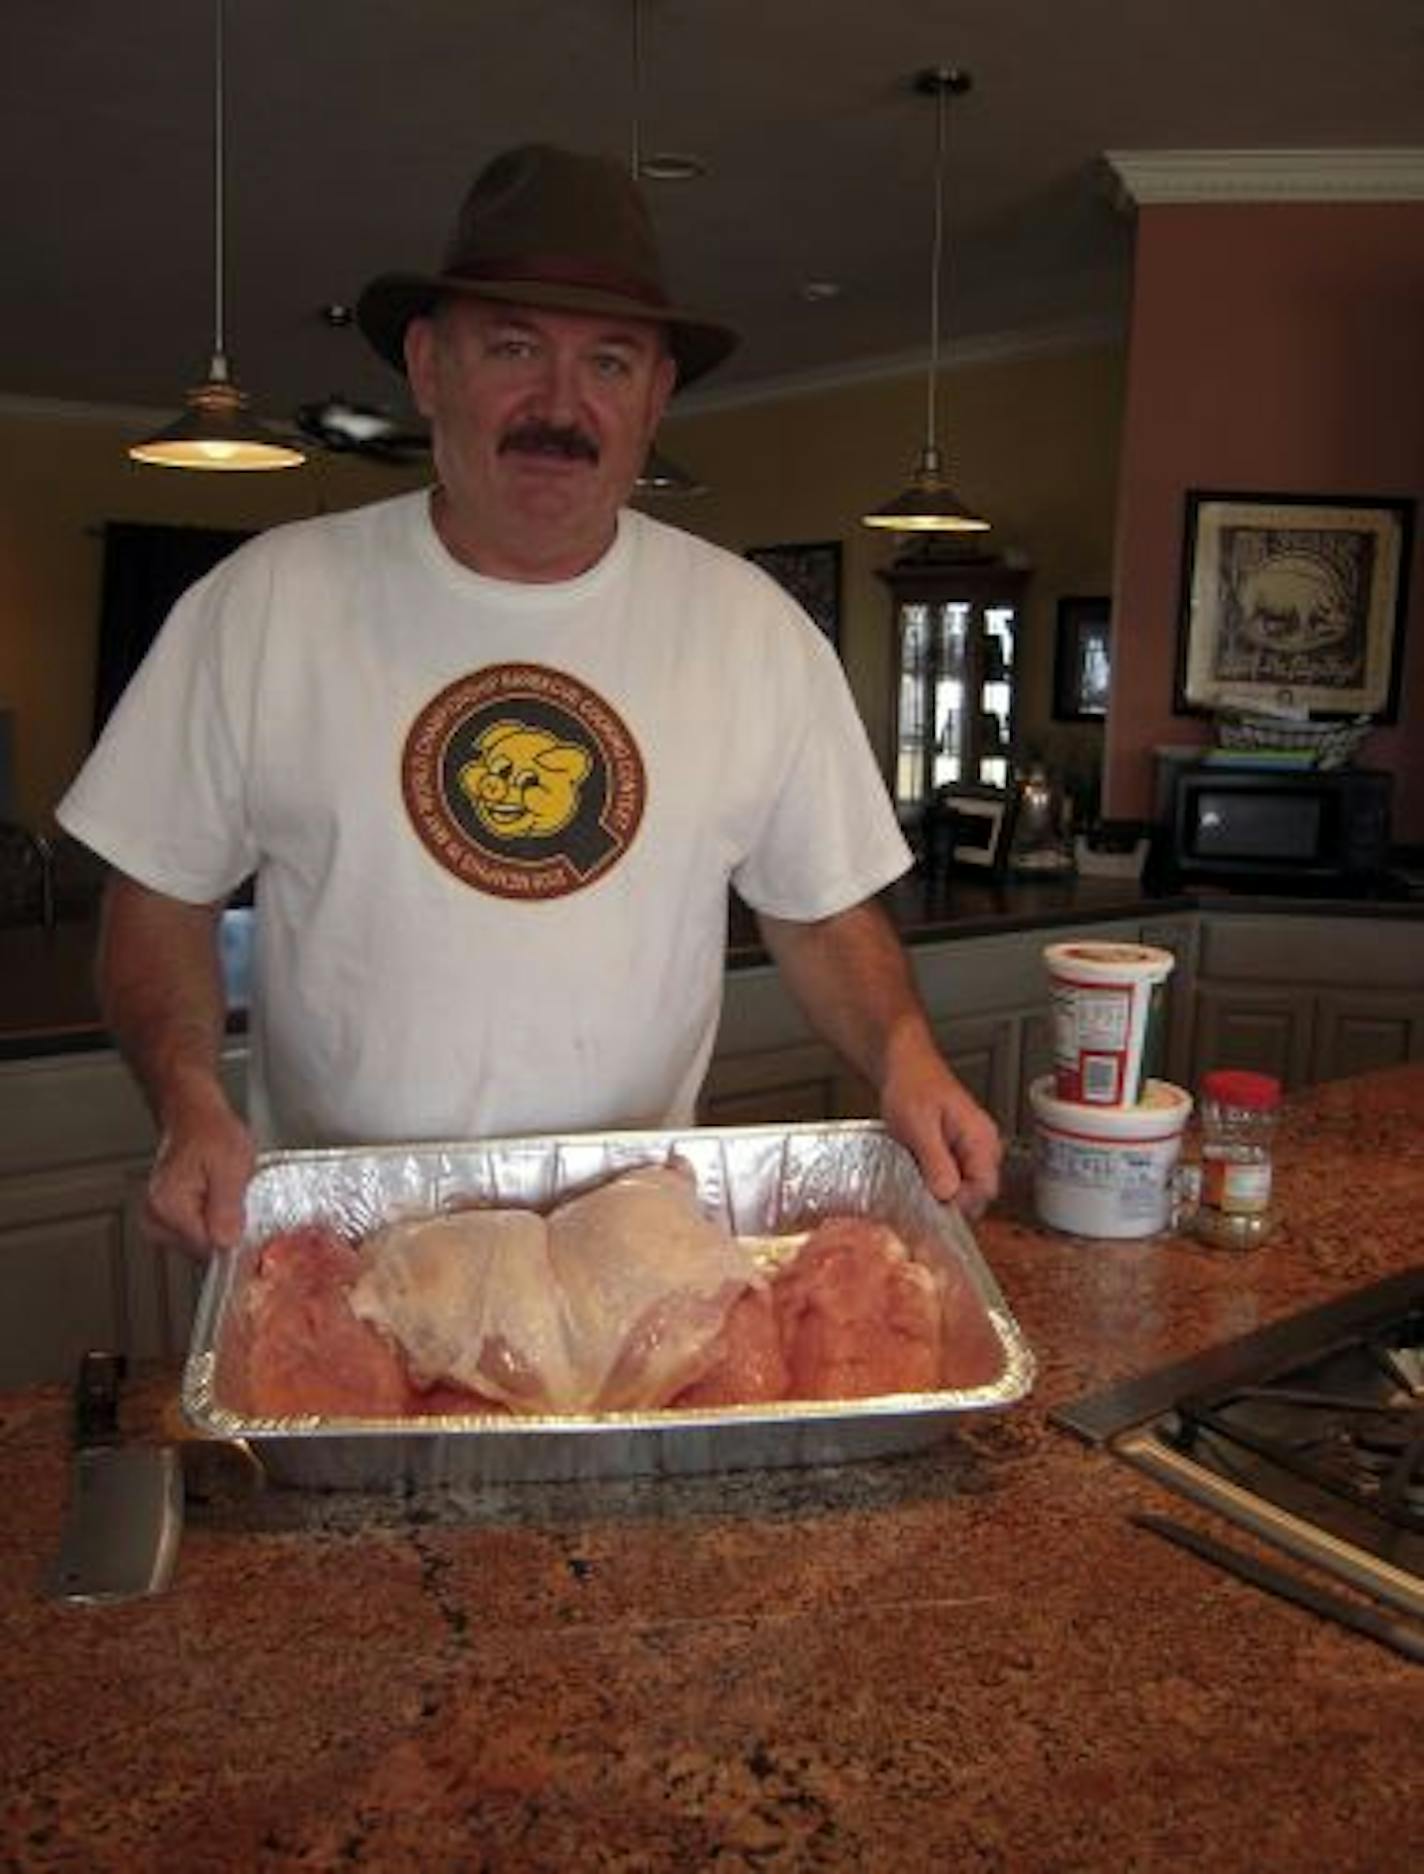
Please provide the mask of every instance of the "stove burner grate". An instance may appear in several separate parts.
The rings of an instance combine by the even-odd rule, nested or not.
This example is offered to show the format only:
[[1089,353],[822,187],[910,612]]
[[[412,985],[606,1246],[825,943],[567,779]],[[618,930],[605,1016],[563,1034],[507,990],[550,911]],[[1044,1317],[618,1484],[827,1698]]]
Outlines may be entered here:
[[[1424,1388],[1419,1387],[1421,1310],[1415,1310],[1389,1331],[1355,1343],[1272,1381],[1233,1386],[1178,1402],[1169,1442],[1186,1455],[1207,1455],[1226,1475],[1238,1470],[1231,1453],[1252,1455],[1401,1529],[1424,1533]],[[1308,1383],[1324,1367],[1323,1384]]]

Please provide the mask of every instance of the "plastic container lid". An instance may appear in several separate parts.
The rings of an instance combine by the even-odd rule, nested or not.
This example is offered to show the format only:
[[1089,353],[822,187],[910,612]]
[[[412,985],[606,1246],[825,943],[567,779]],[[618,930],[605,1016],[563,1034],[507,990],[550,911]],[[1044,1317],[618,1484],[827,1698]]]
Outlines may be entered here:
[[1227,1069],[1208,1072],[1201,1081],[1201,1098],[1234,1107],[1270,1111],[1279,1105],[1282,1091],[1280,1081],[1276,1077],[1251,1071]]

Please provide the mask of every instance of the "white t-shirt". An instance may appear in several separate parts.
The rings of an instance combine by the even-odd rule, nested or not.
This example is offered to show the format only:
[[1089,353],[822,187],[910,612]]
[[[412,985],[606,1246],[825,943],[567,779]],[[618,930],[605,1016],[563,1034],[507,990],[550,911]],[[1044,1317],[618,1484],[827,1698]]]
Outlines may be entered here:
[[573,581],[543,585],[494,581],[463,568],[438,541],[424,493],[270,531],[240,549],[182,597],[58,812],[64,827],[126,874],[180,900],[211,903],[257,872],[250,1115],[262,1143],[301,1146],[689,1123],[720,1015],[728,880],[753,907],[783,918],[817,920],[862,901],[904,871],[910,859],[833,648],[772,580],[735,556],[629,510],[605,558]]

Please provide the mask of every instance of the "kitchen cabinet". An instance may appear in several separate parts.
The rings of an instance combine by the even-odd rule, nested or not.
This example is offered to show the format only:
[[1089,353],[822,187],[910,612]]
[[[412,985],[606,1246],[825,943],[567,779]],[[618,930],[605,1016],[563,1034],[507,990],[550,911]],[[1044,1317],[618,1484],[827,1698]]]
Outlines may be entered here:
[[[1075,923],[912,944],[909,955],[937,1037],[960,1076],[1008,1135],[1028,1133],[1030,1083],[1051,1068],[1052,1040],[1043,946],[1068,934],[1144,941],[1173,951],[1160,1063],[1167,1078],[1192,1088],[1211,1065],[1241,1065],[1277,1073],[1291,1088],[1424,1056],[1424,947],[1419,919],[1186,910],[1166,916]],[[155,1140],[152,1122],[127,1072],[112,1051],[0,1061],[0,1385],[67,1379],[84,1346],[103,1343],[140,1358],[182,1356],[203,1270],[180,1253],[155,1251],[140,1228],[143,1187]],[[719,1033],[699,1111],[706,1124],[811,1123],[875,1116],[874,1091],[814,1037],[770,963],[730,971]],[[224,1077],[239,1107],[243,1099],[245,1048],[234,1042],[224,1055]]]
[[1417,920],[1370,917],[1207,914],[1201,914],[1188,1069],[1192,1086],[1212,1067],[1248,1067],[1277,1075],[1289,1089],[1424,1058],[1424,934]]
[[[1025,1130],[1029,1124],[1028,1086],[1052,1066],[1052,1039],[1043,946],[1066,932],[1037,929],[912,946],[909,953],[936,1037],[960,1077],[1008,1134]],[[770,964],[737,971],[728,977],[722,1022],[699,1112],[705,1124],[785,1123],[873,1116],[878,1108],[872,1088],[840,1065],[830,1049],[817,1042]],[[1144,925],[1135,920],[1072,925],[1074,935],[1168,943],[1181,948],[1190,962],[1192,918],[1184,918]],[[1177,991],[1168,979],[1169,1010]]]
[[1009,785],[1022,597],[1028,574],[987,557],[973,559],[923,553],[904,558],[882,573],[892,597],[892,720],[896,728],[891,788],[902,823],[916,824],[937,788],[948,784]]
[[[147,1240],[141,1224],[144,1187],[155,1141],[153,1124],[128,1073],[108,1051],[0,1063],[0,1387],[70,1378],[85,1347],[110,1346],[136,1359],[179,1357],[187,1346],[202,1270],[178,1251],[158,1249]],[[242,1100],[242,1052],[234,1048],[224,1060],[224,1078],[234,1099]]]

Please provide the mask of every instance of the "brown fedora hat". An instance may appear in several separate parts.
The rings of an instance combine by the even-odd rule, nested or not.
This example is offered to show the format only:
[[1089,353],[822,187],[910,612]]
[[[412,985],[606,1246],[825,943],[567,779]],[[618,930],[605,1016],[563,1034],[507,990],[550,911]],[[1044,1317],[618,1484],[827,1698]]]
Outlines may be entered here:
[[404,336],[409,321],[449,293],[560,310],[653,320],[665,326],[681,386],[704,374],[724,359],[739,341],[732,330],[671,304],[664,287],[657,244],[644,198],[627,170],[609,158],[574,153],[546,145],[524,145],[494,158],[476,178],[464,200],[439,274],[387,273],[368,283],[356,304],[356,321],[377,352],[399,370],[404,370]]

